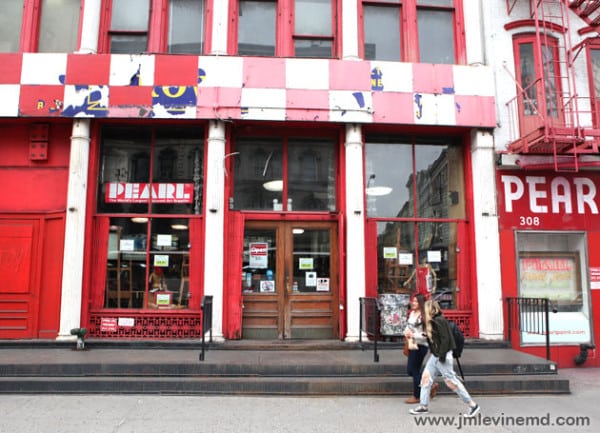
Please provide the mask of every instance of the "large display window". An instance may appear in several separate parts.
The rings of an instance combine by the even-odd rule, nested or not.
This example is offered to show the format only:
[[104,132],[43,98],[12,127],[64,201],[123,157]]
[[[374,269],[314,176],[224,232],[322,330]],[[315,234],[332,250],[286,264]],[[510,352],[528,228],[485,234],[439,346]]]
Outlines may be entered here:
[[[581,232],[556,232],[516,231],[518,292],[520,297],[529,298],[547,298],[553,311],[549,318],[550,343],[588,343],[591,339],[589,293],[586,270],[587,266],[587,254],[586,235]],[[523,332],[521,336],[522,344],[545,344],[545,335]],[[523,313],[527,314],[541,314],[539,313]]]
[[138,309],[184,309],[190,306],[191,289],[190,280],[190,265],[194,263],[192,244],[202,244],[199,238],[202,208],[203,174],[203,130],[196,127],[105,127],[102,132],[97,200],[99,239],[106,239],[105,249],[95,253],[105,259],[103,307],[109,309],[119,308]]
[[466,223],[465,218],[464,166],[462,148],[460,144],[432,139],[425,140],[367,137],[365,148],[366,172],[365,199],[368,220],[376,222],[377,238],[377,288],[379,293],[409,294],[420,292],[439,300],[443,308],[456,308],[459,285],[459,239]]

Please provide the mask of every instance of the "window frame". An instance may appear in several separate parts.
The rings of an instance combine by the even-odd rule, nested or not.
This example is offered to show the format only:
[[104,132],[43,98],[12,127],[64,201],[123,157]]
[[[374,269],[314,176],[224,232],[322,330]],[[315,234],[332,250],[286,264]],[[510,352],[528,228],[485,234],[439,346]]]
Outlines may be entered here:
[[[23,0],[23,10],[21,22],[21,27],[19,47],[19,52],[37,52],[39,47],[39,42],[41,27],[43,3],[43,0],[35,0],[27,1]],[[83,16],[83,0],[79,0],[79,19],[77,33],[77,40],[74,52],[79,48],[81,40],[81,31]]]
[[[341,8],[342,0],[331,0],[331,35],[303,34],[296,33],[295,28],[295,0],[256,0],[254,1],[276,2],[275,43],[275,53],[273,57],[302,58],[322,58],[335,59],[340,57],[341,49]],[[295,42],[298,40],[331,40],[332,52],[330,57],[307,57],[295,55]],[[240,0],[230,0],[229,6],[231,26],[228,41],[228,52],[232,55],[238,55],[238,46],[239,6]]]
[[[117,219],[130,219],[139,217],[147,219],[145,231],[149,234],[153,234],[156,226],[151,223],[161,220],[160,222],[186,220],[189,224],[187,236],[191,245],[197,245],[194,249],[187,247],[189,263],[204,263],[203,249],[197,247],[204,243],[204,216],[206,212],[206,179],[203,177],[200,189],[202,197],[199,212],[183,213],[170,210],[164,212],[154,206],[152,199],[140,204],[138,209],[122,210],[114,209],[104,210],[99,208],[98,201],[103,194],[101,186],[102,178],[102,157],[104,142],[104,131],[114,128],[134,129],[135,125],[123,121],[99,124],[93,150],[94,158],[90,167],[91,178],[96,179],[94,187],[96,192],[90,200],[94,200],[93,206],[94,242],[102,247],[91,250],[92,262],[98,265],[92,270],[92,309],[98,311],[106,311],[118,309],[127,309],[136,313],[143,313],[163,311],[150,303],[149,291],[147,287],[143,290],[146,294],[141,306],[109,306],[106,300],[106,284],[108,280],[106,263],[110,260],[108,252],[103,246],[109,244],[110,232],[110,221]],[[166,181],[157,176],[154,165],[160,144],[161,133],[173,127],[175,131],[182,126],[168,122],[159,122],[158,124],[146,125],[142,128],[146,134],[142,136],[148,139],[147,147],[150,158],[148,165],[148,185],[156,184]],[[188,293],[192,294],[188,304],[180,310],[186,312],[199,308],[202,275],[198,272],[201,266],[189,267]],[[202,148],[202,172],[205,177],[207,150],[207,125],[183,126],[186,131],[197,129]],[[145,262],[151,264],[151,258],[158,253],[149,242],[144,248]],[[179,309],[164,309],[166,313],[177,311]],[[163,254],[180,254],[180,251],[171,252],[167,251]],[[148,235],[145,239],[152,239]]]
[[[149,0],[149,15],[148,24],[146,32],[136,31],[123,31],[111,29],[111,24],[113,4],[113,0],[105,0],[103,4],[101,16],[98,53],[111,53],[110,49],[111,45],[111,36],[116,35],[132,35],[145,33],[147,36],[147,45],[145,50],[140,53],[129,53],[131,54],[154,53],[169,54],[168,47],[170,0]],[[204,0],[203,43],[202,41],[203,48],[201,53],[184,53],[191,55],[202,55],[209,52],[210,36],[212,27],[211,20],[212,20],[213,0]]]
[[359,3],[359,56],[364,59],[365,57],[365,30],[364,9],[365,5],[392,8],[396,7],[400,16],[400,61],[405,62],[420,63],[420,57],[419,37],[417,20],[419,11],[425,10],[436,11],[451,11],[453,19],[454,51],[454,64],[466,64],[466,46],[464,30],[463,0],[453,0],[453,6],[418,5],[419,0],[361,0]]

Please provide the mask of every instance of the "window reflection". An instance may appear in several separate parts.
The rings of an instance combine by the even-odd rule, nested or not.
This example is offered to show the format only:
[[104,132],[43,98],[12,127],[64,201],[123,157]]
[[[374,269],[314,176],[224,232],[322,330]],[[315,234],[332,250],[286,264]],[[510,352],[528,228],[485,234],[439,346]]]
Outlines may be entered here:
[[335,178],[335,159],[334,142],[330,140],[308,139],[244,139],[237,140],[234,167],[234,188],[233,199],[229,205],[234,209],[288,211],[335,211]]
[[464,196],[462,149],[459,145],[435,144],[411,144],[399,142],[377,142],[369,139],[366,144],[366,175],[367,179],[365,187],[367,211],[368,217],[380,217],[403,218],[409,217],[464,218],[464,201],[459,198]]

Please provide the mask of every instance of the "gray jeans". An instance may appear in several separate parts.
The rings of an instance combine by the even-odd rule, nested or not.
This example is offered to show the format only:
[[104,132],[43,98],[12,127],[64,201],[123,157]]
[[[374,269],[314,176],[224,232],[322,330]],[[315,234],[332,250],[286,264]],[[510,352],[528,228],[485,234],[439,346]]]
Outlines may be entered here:
[[449,351],[446,355],[446,360],[443,364],[439,360],[439,358],[432,354],[428,359],[425,366],[423,376],[424,381],[426,377],[425,372],[429,372],[429,379],[426,384],[421,383],[420,398],[420,404],[426,407],[429,403],[430,395],[430,391],[436,377],[441,375],[445,381],[454,385],[453,391],[460,397],[463,402],[467,404],[471,402],[472,399],[462,382],[456,375],[455,371],[454,371],[452,351]]

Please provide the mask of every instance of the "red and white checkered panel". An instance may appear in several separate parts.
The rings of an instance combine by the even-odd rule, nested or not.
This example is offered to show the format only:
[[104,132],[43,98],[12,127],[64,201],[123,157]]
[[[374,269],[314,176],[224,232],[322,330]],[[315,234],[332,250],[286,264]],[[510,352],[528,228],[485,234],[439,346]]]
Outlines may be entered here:
[[64,117],[159,118],[285,120],[365,123],[494,127],[496,122],[493,76],[490,68],[482,66],[415,64],[395,62],[265,58],[214,56],[197,56],[23,53],[19,54],[0,54],[0,116],[7,117]]

